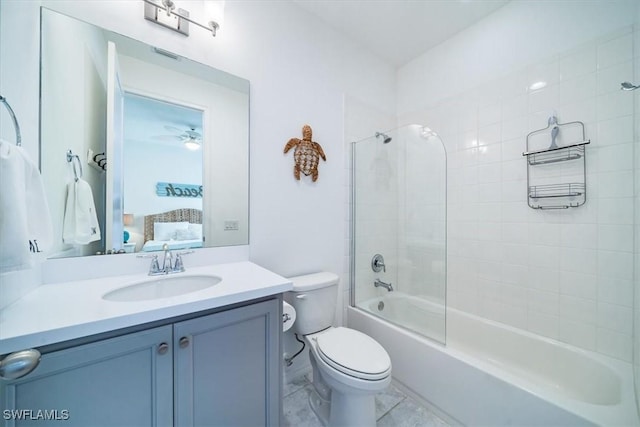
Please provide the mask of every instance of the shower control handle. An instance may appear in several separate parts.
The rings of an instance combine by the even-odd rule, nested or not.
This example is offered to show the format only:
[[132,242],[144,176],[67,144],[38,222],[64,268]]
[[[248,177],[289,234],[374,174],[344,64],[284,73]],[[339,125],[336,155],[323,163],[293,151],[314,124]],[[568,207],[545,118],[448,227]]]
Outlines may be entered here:
[[375,272],[379,272],[381,271],[386,272],[386,267],[385,265],[383,256],[380,254],[376,254],[372,259],[371,264],[372,270]]

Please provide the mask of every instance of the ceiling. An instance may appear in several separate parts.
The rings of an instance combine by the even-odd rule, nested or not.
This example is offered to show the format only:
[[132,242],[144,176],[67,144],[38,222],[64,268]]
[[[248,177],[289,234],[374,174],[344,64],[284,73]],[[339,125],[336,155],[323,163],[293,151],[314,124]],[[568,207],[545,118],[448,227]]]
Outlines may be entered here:
[[357,42],[382,59],[398,67],[403,65],[508,3],[509,0],[293,0],[293,2]]
[[126,111],[123,124],[125,139],[129,142],[137,142],[152,143],[159,146],[182,148],[182,135],[187,131],[192,129],[201,134],[202,130],[202,111],[154,99],[127,93],[124,99],[124,107]]

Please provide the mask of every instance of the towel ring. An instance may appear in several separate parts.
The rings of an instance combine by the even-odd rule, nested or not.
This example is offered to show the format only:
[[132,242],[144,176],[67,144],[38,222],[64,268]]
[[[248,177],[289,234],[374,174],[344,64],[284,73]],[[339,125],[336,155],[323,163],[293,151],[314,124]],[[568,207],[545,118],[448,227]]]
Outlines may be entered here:
[[[67,159],[67,163],[68,162],[72,163],[75,180],[76,182],[83,176],[82,165],[80,159],[78,155],[73,154],[72,150],[68,150],[66,155]],[[76,163],[78,167],[77,169],[76,165]],[[79,168],[79,173],[78,175],[78,170]]]
[[17,146],[21,146],[21,133],[19,125],[17,119],[13,110],[6,99],[6,98],[0,95],[0,102],[2,102],[5,106],[9,113],[13,123],[16,135],[16,144]]

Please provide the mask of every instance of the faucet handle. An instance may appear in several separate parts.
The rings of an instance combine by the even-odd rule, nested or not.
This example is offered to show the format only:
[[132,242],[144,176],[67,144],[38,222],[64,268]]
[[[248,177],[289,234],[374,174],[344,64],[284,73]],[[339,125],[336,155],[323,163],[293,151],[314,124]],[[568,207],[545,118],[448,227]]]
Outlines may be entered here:
[[149,274],[154,274],[160,272],[160,268],[159,264],[158,257],[157,255],[152,255],[151,257],[152,259],[149,271]]
[[375,254],[373,258],[372,257],[371,266],[373,271],[375,272],[379,272],[381,271],[386,272],[386,265],[385,265],[383,256],[380,254]]
[[177,253],[179,254],[176,254],[174,265],[172,271],[175,272],[184,272],[185,270],[184,265],[182,259],[181,253]]

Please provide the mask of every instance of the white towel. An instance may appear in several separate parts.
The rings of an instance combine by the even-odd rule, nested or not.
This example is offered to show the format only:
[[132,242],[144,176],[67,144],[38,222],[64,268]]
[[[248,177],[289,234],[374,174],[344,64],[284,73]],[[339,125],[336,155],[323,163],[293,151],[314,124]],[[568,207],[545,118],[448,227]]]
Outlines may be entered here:
[[73,244],[84,245],[97,240],[101,240],[101,235],[96,213],[92,191],[90,185],[82,179],[77,179],[79,180],[70,182],[67,186],[67,195],[63,227],[63,241],[67,244]]
[[31,268],[35,260],[43,258],[42,253],[51,247],[53,236],[52,222],[40,173],[35,163],[31,160],[26,151],[12,143],[0,139],[0,273]]

